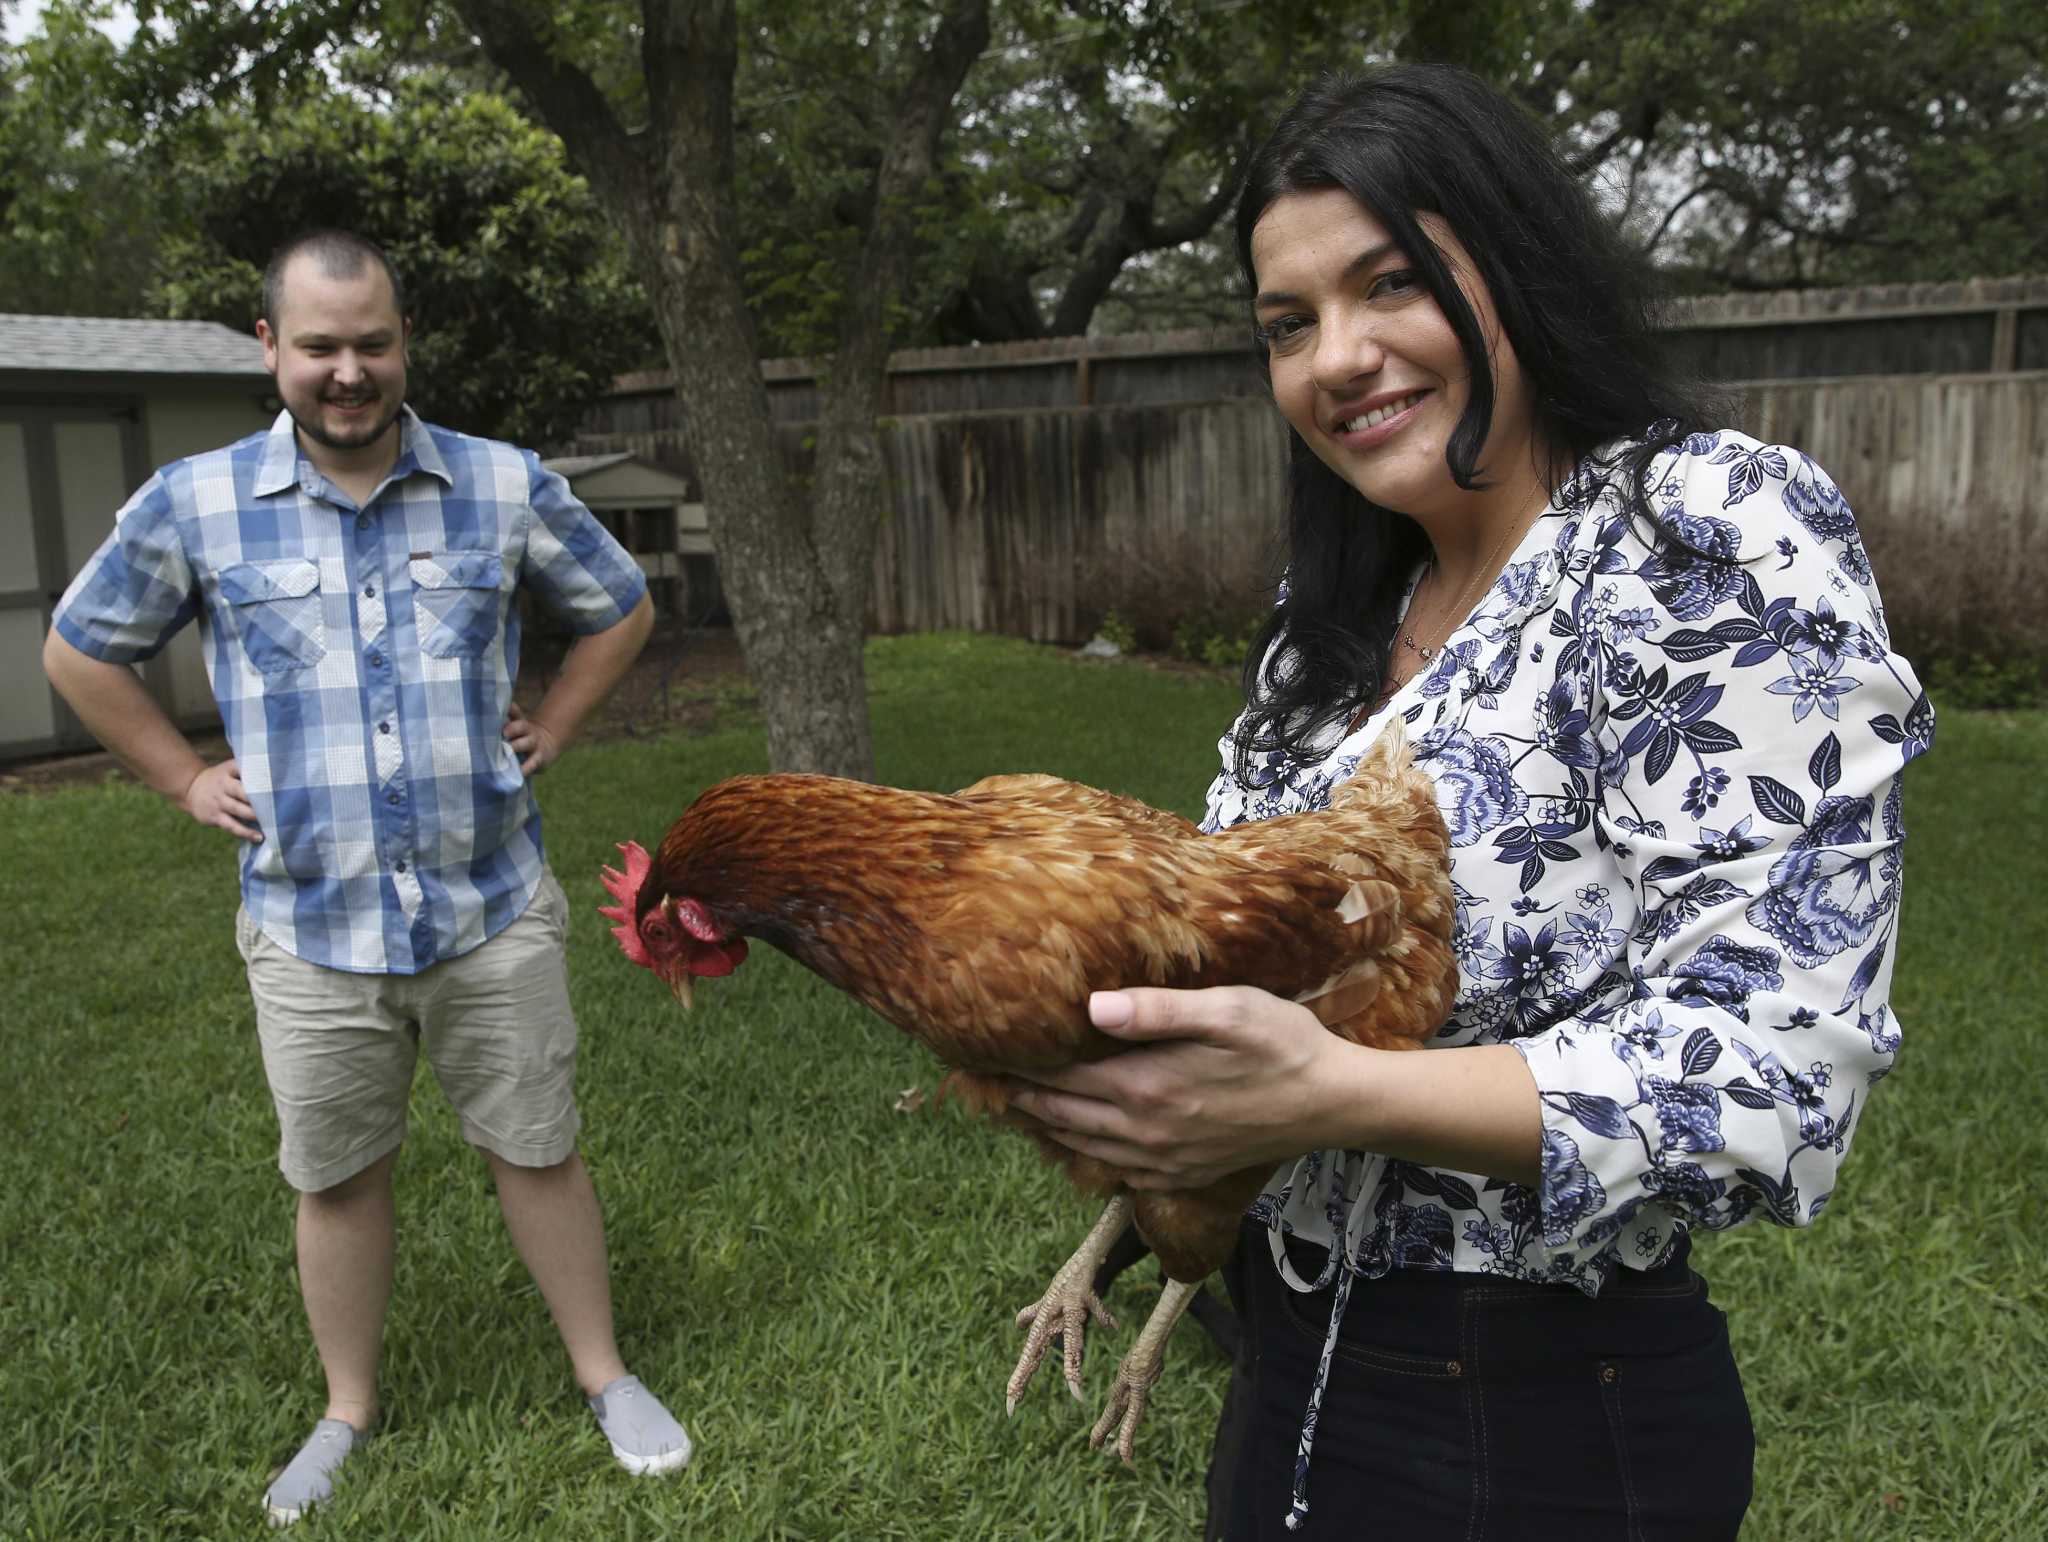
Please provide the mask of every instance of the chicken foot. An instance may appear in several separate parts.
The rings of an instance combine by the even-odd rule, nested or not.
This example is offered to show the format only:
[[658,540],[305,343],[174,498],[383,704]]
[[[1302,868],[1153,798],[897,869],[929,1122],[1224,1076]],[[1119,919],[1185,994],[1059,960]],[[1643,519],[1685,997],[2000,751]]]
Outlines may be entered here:
[[1085,1328],[1090,1318],[1111,1331],[1118,1326],[1093,1289],[1094,1275],[1130,1216],[1133,1200],[1125,1193],[1113,1198],[1080,1247],[1055,1276],[1040,1301],[1017,1313],[1017,1326],[1029,1328],[1026,1343],[1006,1388],[1006,1409],[1012,1415],[1023,1392],[1037,1370],[1055,1333],[1062,1337],[1065,1381],[1076,1399],[1083,1400],[1081,1380]]
[[1090,1449],[1099,1449],[1113,1428],[1117,1433],[1115,1448],[1124,1463],[1132,1462],[1135,1432],[1145,1417],[1149,1393],[1162,1374],[1165,1342],[1201,1289],[1203,1284],[1169,1280],[1155,1309],[1117,1371],[1109,1402],[1090,1433]]

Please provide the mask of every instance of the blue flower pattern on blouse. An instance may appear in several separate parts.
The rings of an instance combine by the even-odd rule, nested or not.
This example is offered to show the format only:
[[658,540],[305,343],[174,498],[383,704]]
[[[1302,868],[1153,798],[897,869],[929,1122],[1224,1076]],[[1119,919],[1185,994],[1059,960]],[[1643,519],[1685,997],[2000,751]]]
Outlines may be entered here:
[[1901,1038],[1888,1003],[1900,891],[1901,769],[1932,745],[1933,713],[1909,666],[1893,652],[1854,518],[1834,482],[1799,451],[1724,431],[1693,435],[1653,461],[1648,491],[1660,518],[1716,561],[1661,550],[1625,509],[1612,447],[1568,478],[1465,627],[1374,716],[1306,762],[1262,755],[1244,784],[1232,774],[1232,738],[1208,800],[1207,830],[1322,806],[1383,728],[1399,717],[1436,789],[1452,840],[1460,994],[1437,1044],[1512,1043],[1537,1080],[1544,1118],[1540,1188],[1390,1161],[1320,1153],[1282,1172],[1252,1210],[1278,1232],[1343,1247],[1353,1270],[1459,1269],[1598,1290],[1616,1267],[1654,1268],[1688,1227],[1721,1229],[1759,1215],[1789,1226],[1809,1223],[1824,1207],[1869,1090],[1892,1066]]

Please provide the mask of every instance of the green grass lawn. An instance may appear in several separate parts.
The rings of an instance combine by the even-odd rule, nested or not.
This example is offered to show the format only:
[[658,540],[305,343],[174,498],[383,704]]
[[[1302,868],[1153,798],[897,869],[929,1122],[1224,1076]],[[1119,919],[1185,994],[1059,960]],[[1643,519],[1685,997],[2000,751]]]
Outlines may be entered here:
[[[596,869],[619,839],[649,841],[709,781],[764,765],[759,733],[740,717],[704,736],[583,746],[542,782],[552,859],[577,908],[570,967],[583,1038],[584,1148],[606,1206],[622,1344],[630,1363],[690,1423],[700,1455],[682,1477],[633,1481],[617,1471],[576,1395],[544,1308],[504,1236],[483,1170],[424,1074],[397,1179],[401,1234],[381,1433],[301,1537],[1146,1538],[1196,1535],[1206,1450],[1227,1367],[1191,1324],[1177,1334],[1134,1469],[1086,1450],[1087,1409],[1043,1375],[1013,1420],[1002,1413],[1017,1308],[1035,1296],[1091,1218],[1020,1142],[945,1110],[896,1113],[897,1094],[937,1080],[927,1055],[767,948],[684,1016],[650,977],[621,963],[599,917]],[[232,929],[234,852],[145,791],[116,783],[0,800],[0,908],[8,960],[0,1124],[10,1150],[0,1209],[0,1539],[246,1536],[260,1528],[259,1491],[319,1413],[320,1383],[292,1276],[291,1197],[274,1170],[275,1135]],[[1909,785],[1912,863],[1896,999],[1908,1034],[1900,1069],[1876,1098],[1828,1217],[1802,1235],[1756,1226],[1702,1243],[1701,1262],[1730,1316],[1761,1439],[1753,1538],[1998,1538],[2037,1535],[2048,1494],[2048,1221],[2019,1181],[2048,1168],[2048,1094],[2035,1050],[2042,1022],[2048,715],[1949,715]],[[1227,681],[1075,659],[1001,639],[877,639],[869,663],[880,777],[947,789],[994,770],[1047,770],[1195,812],[1235,701]],[[1118,1284],[1123,1332],[1093,1341],[1091,1398],[1150,1304],[1150,1265]]]

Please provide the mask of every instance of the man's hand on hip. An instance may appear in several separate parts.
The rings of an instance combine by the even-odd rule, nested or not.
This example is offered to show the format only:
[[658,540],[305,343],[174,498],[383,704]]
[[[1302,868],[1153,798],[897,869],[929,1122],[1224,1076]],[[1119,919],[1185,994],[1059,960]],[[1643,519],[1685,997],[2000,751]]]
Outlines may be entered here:
[[538,719],[528,717],[514,701],[509,706],[502,734],[520,756],[522,772],[530,778],[557,759],[563,749],[560,738]]
[[260,843],[264,837],[255,822],[255,812],[246,795],[236,761],[232,758],[200,771],[178,800],[179,806],[203,825],[216,826],[252,843]]

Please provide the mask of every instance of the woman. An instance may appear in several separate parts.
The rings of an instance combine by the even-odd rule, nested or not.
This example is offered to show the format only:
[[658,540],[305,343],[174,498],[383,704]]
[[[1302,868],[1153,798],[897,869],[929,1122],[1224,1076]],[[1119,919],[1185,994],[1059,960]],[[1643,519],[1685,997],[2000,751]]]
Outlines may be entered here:
[[1830,479],[1799,452],[1712,427],[1658,360],[1633,257],[1525,118],[1477,80],[1445,68],[1405,67],[1322,81],[1292,106],[1249,167],[1236,234],[1274,399],[1292,431],[1288,580],[1247,674],[1248,706],[1223,743],[1208,828],[1317,806],[1382,730],[1399,719],[1433,777],[1453,839],[1462,991],[1430,1054],[1394,1055],[1335,1040],[1303,1008],[1251,990],[1112,992],[1095,998],[1094,1021],[1139,1047],[1026,1090],[1019,1102],[1076,1148],[1180,1187],[1269,1159],[1282,1165],[1247,1221],[1231,1275],[1246,1334],[1210,1478],[1211,1534],[1443,1537],[1734,1537],[1750,1496],[1752,1428],[1722,1319],[1688,1262],[1688,1232],[1760,1217],[1802,1226],[1819,1214],[1873,1085],[1891,1066],[1900,1036],[1887,1004],[1900,876],[1899,772],[1932,738],[1928,702],[1887,636],[1853,518]]

